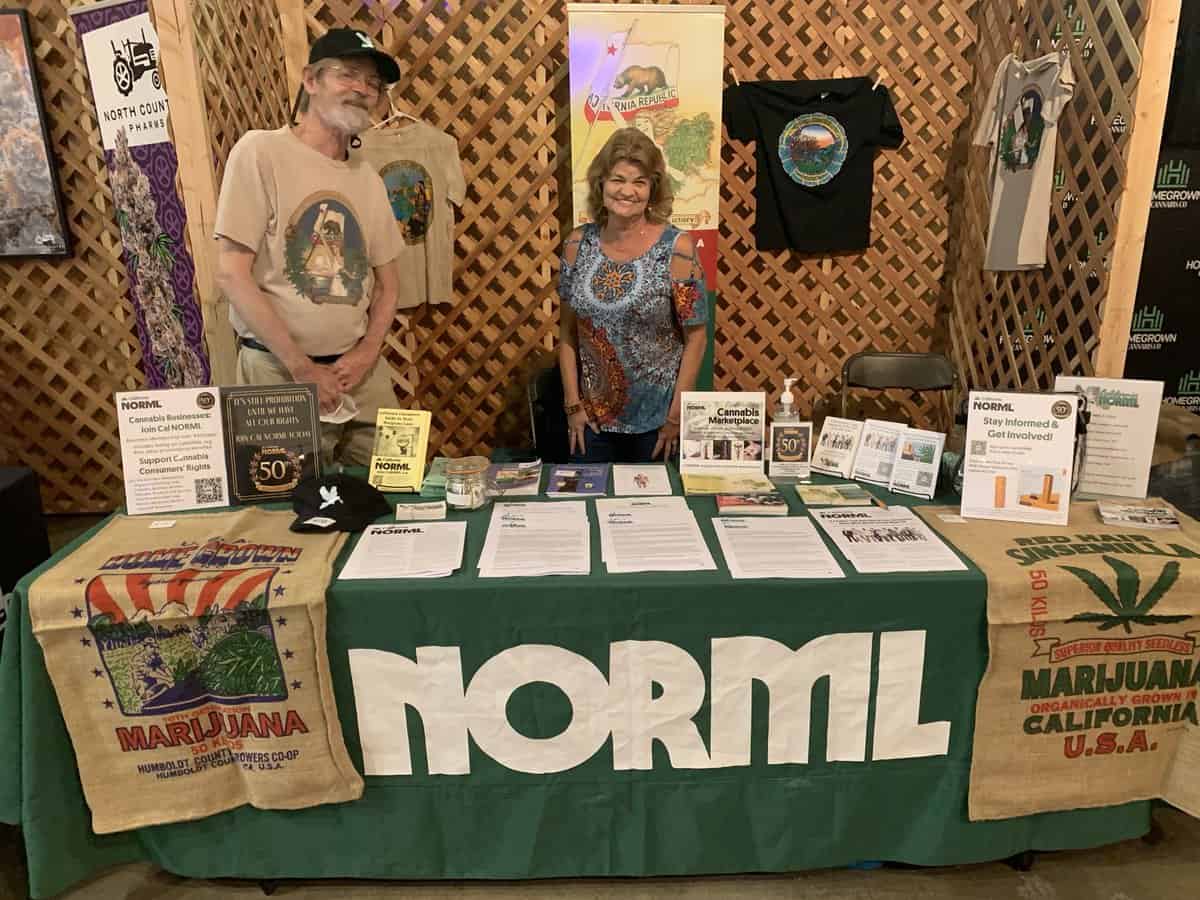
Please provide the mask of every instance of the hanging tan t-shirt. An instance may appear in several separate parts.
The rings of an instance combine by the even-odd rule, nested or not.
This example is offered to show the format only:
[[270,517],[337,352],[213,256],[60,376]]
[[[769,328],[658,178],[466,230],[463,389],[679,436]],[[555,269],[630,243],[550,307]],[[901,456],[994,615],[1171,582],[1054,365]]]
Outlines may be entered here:
[[403,245],[399,258],[399,306],[406,309],[427,302],[436,304],[453,303],[454,205],[461,205],[465,196],[465,183],[456,139],[423,122],[416,122],[397,130],[372,131],[361,135],[362,147],[353,153],[364,159],[379,172],[384,181]]
[[[255,250],[254,277],[301,350],[312,356],[337,355],[351,349],[366,331],[373,284],[373,269],[395,259],[401,248],[382,181],[371,167],[358,159],[335,161],[304,143],[286,127],[272,131],[250,131],[238,141],[228,158],[216,214],[215,234]],[[231,305],[229,318],[238,336],[255,336]]]
[[1024,63],[1009,55],[1001,62],[973,139],[976,145],[994,145],[994,176],[985,270],[1002,271],[1041,268],[1046,264],[1046,250],[1059,117],[1073,93],[1075,83],[1068,55],[1053,53]]

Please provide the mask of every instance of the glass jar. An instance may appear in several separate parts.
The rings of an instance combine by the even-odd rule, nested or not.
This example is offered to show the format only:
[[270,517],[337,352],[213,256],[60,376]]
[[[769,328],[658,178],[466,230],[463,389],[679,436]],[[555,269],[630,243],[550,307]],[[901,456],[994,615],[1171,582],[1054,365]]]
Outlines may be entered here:
[[472,510],[482,507],[489,499],[486,483],[486,474],[489,462],[485,457],[473,456],[449,461],[446,467],[446,502],[449,509]]

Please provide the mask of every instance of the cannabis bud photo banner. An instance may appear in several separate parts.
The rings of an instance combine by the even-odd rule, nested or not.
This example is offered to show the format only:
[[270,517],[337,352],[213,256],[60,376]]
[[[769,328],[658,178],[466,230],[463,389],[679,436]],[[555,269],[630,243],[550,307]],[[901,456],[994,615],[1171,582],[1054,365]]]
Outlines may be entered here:
[[177,153],[168,133],[168,101],[158,68],[158,40],[145,0],[120,3],[100,3],[69,10],[79,36],[91,84],[122,242],[148,388],[201,386],[210,382],[210,366],[204,349],[202,316],[194,291],[194,264],[185,244],[186,212],[176,189]]
[[979,687],[971,765],[968,812],[973,821],[1161,798],[1200,816],[1200,787],[1195,776],[1200,749],[1197,709],[1200,686],[1200,524],[1180,512],[1181,530],[1143,530],[1105,526],[1094,503],[1072,503],[1067,527],[941,518],[958,509],[926,507],[917,512],[983,571],[987,579],[988,666]]
[[184,515],[172,520],[117,516],[85,544],[34,581],[29,591],[29,613],[74,749],[82,787],[97,834],[200,818],[247,804],[264,809],[292,809],[359,799],[364,784],[347,755],[333,696],[326,647],[325,590],[345,534],[295,533],[287,530],[294,513],[247,508],[235,512]]

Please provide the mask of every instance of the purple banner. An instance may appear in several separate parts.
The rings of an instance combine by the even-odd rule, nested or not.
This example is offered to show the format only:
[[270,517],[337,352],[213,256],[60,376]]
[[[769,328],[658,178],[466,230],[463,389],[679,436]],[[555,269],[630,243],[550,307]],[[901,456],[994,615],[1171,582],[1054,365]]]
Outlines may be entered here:
[[132,0],[70,11],[82,46],[97,111],[121,237],[148,388],[206,385],[212,378],[203,340],[203,321],[194,286],[195,266],[186,246],[186,212],[176,187],[178,157],[167,131],[168,104],[158,69],[158,39],[151,23],[146,0]]

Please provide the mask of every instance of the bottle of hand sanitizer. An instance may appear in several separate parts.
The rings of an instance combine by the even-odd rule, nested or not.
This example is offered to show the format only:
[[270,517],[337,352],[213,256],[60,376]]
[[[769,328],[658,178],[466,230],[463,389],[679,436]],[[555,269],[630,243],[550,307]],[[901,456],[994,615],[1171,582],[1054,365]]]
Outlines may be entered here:
[[793,404],[792,386],[798,379],[794,377],[783,378],[783,388],[778,402],[773,410],[772,421],[778,423],[798,423],[800,420]]

